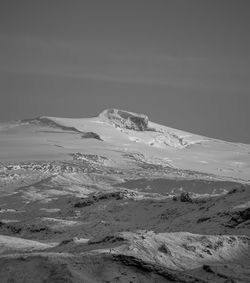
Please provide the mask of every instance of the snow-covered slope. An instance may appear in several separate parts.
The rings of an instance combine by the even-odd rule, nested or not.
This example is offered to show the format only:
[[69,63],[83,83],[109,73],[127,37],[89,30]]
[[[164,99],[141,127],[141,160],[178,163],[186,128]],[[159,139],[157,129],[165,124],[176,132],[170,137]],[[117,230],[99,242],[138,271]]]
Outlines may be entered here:
[[242,181],[250,181],[250,145],[231,143],[201,136],[178,130],[151,122],[147,116],[143,114],[138,114],[115,109],[106,109],[99,116],[92,118],[82,118],[78,119],[50,117],[42,117],[15,122],[0,124],[0,160],[49,160],[68,159],[70,154],[79,152],[95,154],[105,156],[113,160],[116,164],[125,165],[127,161],[121,156],[125,153],[133,153],[143,154],[146,159],[153,160],[176,168],[200,171],[228,178],[242,179]]

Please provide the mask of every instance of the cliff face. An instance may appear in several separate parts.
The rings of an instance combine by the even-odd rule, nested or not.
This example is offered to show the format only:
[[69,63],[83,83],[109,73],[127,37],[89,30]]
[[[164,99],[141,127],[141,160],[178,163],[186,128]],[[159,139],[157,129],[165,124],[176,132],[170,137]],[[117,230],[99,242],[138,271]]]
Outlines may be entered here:
[[137,131],[144,131],[148,130],[148,124],[149,120],[147,116],[143,114],[139,114],[125,111],[116,109],[107,109],[102,112],[99,116],[99,117],[103,118],[111,123],[117,127],[124,128]]

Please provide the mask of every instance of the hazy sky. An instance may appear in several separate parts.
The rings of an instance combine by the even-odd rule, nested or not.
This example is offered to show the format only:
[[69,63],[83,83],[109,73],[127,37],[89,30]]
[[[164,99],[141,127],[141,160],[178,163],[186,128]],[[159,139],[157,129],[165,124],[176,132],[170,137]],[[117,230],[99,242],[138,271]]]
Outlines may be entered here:
[[151,120],[173,127],[213,137],[234,141],[250,143],[250,0],[242,0],[130,0],[88,0],[56,0],[30,0],[0,0],[0,121],[33,117],[41,115],[68,117],[85,117],[94,116],[104,109],[113,107],[147,114]]

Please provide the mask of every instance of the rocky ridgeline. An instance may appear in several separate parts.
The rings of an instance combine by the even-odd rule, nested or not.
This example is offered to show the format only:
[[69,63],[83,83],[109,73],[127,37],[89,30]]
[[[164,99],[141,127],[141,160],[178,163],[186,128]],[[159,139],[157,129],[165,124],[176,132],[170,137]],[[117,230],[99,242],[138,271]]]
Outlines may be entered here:
[[106,157],[98,155],[89,154],[85,154],[78,152],[76,153],[72,153],[71,155],[73,159],[73,160],[77,161],[81,161],[90,165],[105,165],[106,162],[110,160]]
[[38,125],[44,127],[48,127],[56,129],[61,129],[59,130],[70,132],[74,132],[80,134],[82,139],[96,139],[100,141],[104,141],[103,140],[97,133],[93,132],[83,132],[79,130],[75,127],[73,127],[62,125],[61,124],[54,121],[53,118],[47,117],[40,117],[32,119],[27,119],[21,120],[22,125],[23,124],[27,124]]
[[13,173],[1,172],[0,173],[0,178],[1,182],[0,183],[6,183],[17,180],[21,178],[20,174]]
[[[158,274],[165,280],[148,280],[139,280],[131,281],[124,279],[119,282],[183,282],[187,283],[200,282],[247,282],[247,273],[241,272],[242,269],[246,271],[249,245],[249,238],[244,236],[226,236],[224,235],[214,236],[194,234],[185,232],[165,233],[156,233],[152,231],[139,230],[135,232],[122,232],[102,237],[98,236],[87,241],[82,244],[77,243],[74,239],[64,241],[59,245],[51,250],[55,252],[67,251],[69,253],[81,253],[88,252],[88,256],[95,255],[97,250],[99,256],[103,255],[107,258],[103,262],[104,265],[107,259],[119,264],[119,268],[126,266],[138,271],[142,274]],[[239,259],[240,254],[242,258],[241,267],[239,270],[232,260]],[[227,271],[232,268],[236,271],[233,274]],[[106,281],[109,282],[117,282],[115,281]],[[126,273],[121,274],[126,275]]]
[[67,131],[71,131],[75,132],[80,133],[80,131],[74,127],[70,127],[62,125],[56,122],[51,118],[49,117],[48,117],[43,116],[39,117],[31,119],[25,119],[21,120],[21,123],[27,124],[26,123],[30,124],[37,125],[45,127],[55,128]]
[[116,109],[106,109],[98,116],[106,120],[115,126],[121,128],[130,129],[128,130],[142,131],[153,130],[148,127],[149,120],[147,116],[143,114],[139,114]]
[[[14,172],[23,171],[41,172],[60,173],[72,173],[77,172],[79,171],[79,167],[74,163],[73,162],[69,163],[67,161],[63,162],[58,162],[54,161],[50,162],[36,161],[34,162],[29,162],[2,164],[0,168],[0,175],[3,174],[7,175]],[[82,161],[82,164],[89,165],[105,165],[105,162],[109,161],[109,159],[103,156],[96,155],[90,154],[85,154],[77,152],[78,153],[73,153],[69,155],[73,157],[73,161]]]
[[[190,143],[184,139],[186,138],[180,136],[175,133],[163,128],[157,128],[150,126],[150,122],[148,117],[144,114],[140,114],[126,111],[117,109],[107,109],[99,114],[99,118],[104,121],[121,130],[121,131],[126,130],[130,130],[144,132],[149,131],[154,133],[154,135],[150,137],[153,138],[148,142],[146,142],[147,145],[162,148],[168,147],[183,148],[187,147],[193,143],[197,143],[195,142]],[[137,137],[130,137],[131,140],[144,143],[144,141]]]
[[3,166],[1,171],[6,173],[14,171],[20,171],[26,170],[36,172],[49,172],[53,173],[70,172],[75,172],[77,171],[75,167],[68,164],[52,162],[43,163],[35,162],[27,162],[29,163],[11,164],[10,164]]
[[85,173],[102,173],[105,168],[111,164],[111,160],[103,156],[88,154],[78,153],[71,153],[72,161],[53,161],[49,162],[39,161],[30,162],[14,163],[1,164],[0,171],[0,185],[4,185],[16,183],[25,180],[29,182],[33,179],[31,176],[39,179],[43,176],[49,176],[54,174],[71,173],[76,173],[80,174]]
[[81,208],[93,205],[100,201],[105,200],[117,200],[130,199],[135,200],[138,195],[136,192],[127,190],[116,190],[118,191],[103,192],[92,195],[86,198],[81,198],[81,199],[74,202],[73,206],[76,208]]
[[81,167],[69,164],[62,162],[46,162],[31,162],[16,164],[11,164],[5,165],[0,168],[0,186],[10,185],[16,184],[17,186],[21,182],[29,183],[36,180],[41,180],[44,176],[47,177],[54,174],[69,173],[81,173],[86,171],[86,169]]

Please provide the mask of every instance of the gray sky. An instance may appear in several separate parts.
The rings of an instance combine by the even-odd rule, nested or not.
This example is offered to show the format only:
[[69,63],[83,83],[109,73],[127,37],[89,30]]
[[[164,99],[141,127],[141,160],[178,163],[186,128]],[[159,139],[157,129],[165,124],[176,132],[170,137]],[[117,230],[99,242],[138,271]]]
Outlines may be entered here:
[[76,1],[30,0],[0,0],[0,121],[33,117],[41,115],[68,117],[85,117],[94,116],[104,109],[114,107],[147,114],[151,120],[173,127],[221,139],[250,143],[250,131],[249,127],[250,117],[250,19],[250,0],[244,0],[122,0],[82,0]]

